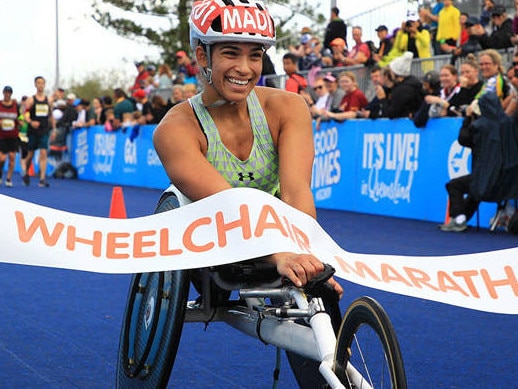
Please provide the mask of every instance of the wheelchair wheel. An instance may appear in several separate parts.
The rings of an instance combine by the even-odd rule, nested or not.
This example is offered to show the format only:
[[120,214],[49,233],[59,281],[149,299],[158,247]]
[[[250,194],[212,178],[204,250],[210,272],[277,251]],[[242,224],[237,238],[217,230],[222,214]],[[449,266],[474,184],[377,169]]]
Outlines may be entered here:
[[[347,388],[361,388],[362,382],[366,382],[374,388],[383,388],[406,389],[407,385],[404,366],[397,337],[393,327],[386,313],[378,302],[368,297],[361,297],[352,303],[344,316],[337,340],[334,370],[342,383]],[[354,378],[345,371],[349,361],[364,379]]]
[[[320,363],[316,361],[303,357],[295,353],[286,350],[286,355],[292,371],[300,388],[301,389],[314,389],[325,388],[327,384],[325,380],[319,371]],[[340,326],[342,317],[337,298],[328,298],[323,300],[326,311],[330,316],[332,325],[336,335]],[[302,323],[300,324],[309,325],[306,323]]]
[[[189,272],[185,270],[164,272],[136,274],[132,280],[120,336],[117,368],[116,387],[120,389],[136,388],[143,389],[166,388],[175,359],[184,323],[185,311],[189,290]],[[155,213],[163,212],[177,207],[178,203],[175,197],[165,194],[160,201]]]

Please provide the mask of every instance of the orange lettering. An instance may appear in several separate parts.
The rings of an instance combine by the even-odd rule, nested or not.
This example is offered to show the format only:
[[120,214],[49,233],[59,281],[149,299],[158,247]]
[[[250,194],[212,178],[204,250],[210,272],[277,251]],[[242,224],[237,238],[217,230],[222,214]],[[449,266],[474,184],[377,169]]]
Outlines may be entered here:
[[251,230],[250,221],[249,210],[247,205],[240,205],[240,219],[225,224],[223,212],[217,212],[215,216],[216,223],[218,235],[218,243],[219,247],[223,247],[227,245],[226,233],[231,230],[237,228],[242,228],[242,237],[246,240],[251,238]]
[[144,247],[151,247],[155,246],[156,242],[154,241],[144,241],[144,238],[154,236],[157,232],[154,230],[144,231],[136,232],[134,237],[133,252],[133,258],[146,258],[153,257],[157,254],[154,252],[143,252]]
[[438,271],[437,276],[438,281],[438,285],[441,291],[443,292],[447,292],[448,290],[457,291],[458,291],[465,296],[469,296],[470,295],[459,286],[446,272],[442,271]]
[[310,244],[308,236],[301,230],[294,225],[292,225],[292,228],[295,236],[295,240],[299,247],[303,250],[310,252]]
[[515,296],[518,296],[518,281],[513,271],[512,267],[508,266],[503,267],[507,277],[501,280],[491,280],[489,274],[489,273],[486,269],[482,269],[481,272],[482,277],[490,295],[494,299],[498,298],[496,291],[495,286],[504,286],[509,285],[512,289]]
[[471,271],[456,271],[452,273],[454,276],[461,277],[463,278],[472,296],[476,298],[480,298],[480,294],[478,292],[472,279],[472,277],[476,276],[478,275],[478,271],[474,270],[469,270]]
[[210,225],[212,221],[209,217],[205,217],[200,219],[196,220],[188,226],[184,234],[183,239],[183,243],[186,249],[193,252],[200,252],[207,251],[213,248],[215,245],[212,241],[204,245],[195,245],[192,239],[193,232],[194,234],[195,229],[203,225]]
[[165,256],[175,255],[179,255],[182,254],[183,250],[181,249],[170,249],[169,246],[169,230],[166,228],[160,230],[160,255]]
[[358,276],[362,278],[366,278],[366,273],[373,279],[379,283],[380,279],[373,270],[368,267],[368,266],[361,262],[355,262],[355,268],[349,265],[345,260],[338,256],[334,256],[339,265],[342,270],[347,273],[351,273],[352,272]]
[[381,270],[382,280],[387,283],[389,283],[392,281],[401,282],[410,287],[412,286],[408,281],[391,266],[387,264],[383,263],[381,265]]
[[429,288],[432,290],[436,291],[440,290],[435,286],[428,281],[431,281],[430,276],[425,272],[419,269],[414,268],[404,267],[405,272],[414,286],[420,289],[424,286]]
[[[287,237],[288,235],[279,217],[273,208],[269,205],[265,205],[261,210],[254,233],[254,236],[259,237],[263,235],[265,230],[268,229],[278,230],[282,235]],[[269,223],[268,219],[271,217],[273,221]]]
[[130,237],[129,233],[122,232],[118,233],[112,232],[108,232],[106,239],[106,257],[109,259],[127,259],[130,257],[128,253],[117,253],[117,249],[123,249],[129,247],[129,243],[125,242],[118,242],[118,239],[122,239]]
[[44,243],[48,246],[55,246],[61,234],[64,229],[64,223],[57,223],[52,232],[50,234],[48,229],[44,219],[41,217],[36,217],[27,229],[26,225],[25,220],[23,213],[19,211],[15,211],[15,215],[18,229],[18,236],[21,242],[26,243],[30,241],[33,237],[36,231],[40,228]]
[[93,246],[92,247],[92,255],[95,257],[100,257],[102,252],[102,233],[99,231],[94,231],[93,236],[91,240],[84,238],[77,237],[76,232],[76,227],[72,226],[67,226],[67,239],[66,246],[69,251],[74,251],[76,247],[76,243],[81,243]]

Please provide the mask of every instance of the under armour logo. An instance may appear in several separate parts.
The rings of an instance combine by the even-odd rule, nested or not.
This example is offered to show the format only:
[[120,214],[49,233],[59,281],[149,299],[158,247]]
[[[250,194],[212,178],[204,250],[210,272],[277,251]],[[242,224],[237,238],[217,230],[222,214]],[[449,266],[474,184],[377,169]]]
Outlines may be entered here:
[[253,172],[247,172],[245,177],[245,173],[240,172],[239,174],[238,172],[239,180],[240,181],[244,181],[246,177],[249,181],[253,181],[255,179],[253,175]]

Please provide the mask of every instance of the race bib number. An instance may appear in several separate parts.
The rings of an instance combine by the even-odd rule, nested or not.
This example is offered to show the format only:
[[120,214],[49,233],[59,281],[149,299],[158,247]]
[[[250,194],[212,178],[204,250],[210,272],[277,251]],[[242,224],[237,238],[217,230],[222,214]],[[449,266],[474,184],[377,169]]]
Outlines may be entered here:
[[35,113],[36,117],[47,117],[49,114],[49,108],[48,104],[42,104],[36,103],[35,106]]
[[15,121],[11,119],[9,119],[5,118],[7,119],[2,119],[1,123],[1,127],[3,131],[12,131],[15,127]]

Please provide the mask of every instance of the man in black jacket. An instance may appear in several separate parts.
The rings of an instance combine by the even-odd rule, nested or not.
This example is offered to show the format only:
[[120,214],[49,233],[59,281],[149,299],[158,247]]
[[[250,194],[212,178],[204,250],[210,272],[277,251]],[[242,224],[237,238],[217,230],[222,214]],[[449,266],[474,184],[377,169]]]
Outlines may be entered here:
[[339,16],[339,9],[336,7],[331,8],[331,9],[331,14],[330,21],[326,28],[324,40],[324,49],[331,49],[330,43],[336,38],[342,38],[347,43],[347,26],[343,20]]
[[518,145],[515,137],[512,119],[504,113],[502,106],[498,97],[493,92],[487,92],[478,99],[479,115],[473,115],[474,109],[468,109],[467,116],[460,131],[458,140],[461,145],[472,149],[472,159],[471,174],[466,175],[452,179],[445,185],[448,192],[450,206],[449,211],[450,223],[440,225],[441,231],[452,232],[461,232],[467,230],[467,222],[477,210],[480,201],[499,202],[513,197],[513,184],[516,180],[516,173],[518,165]]
[[511,41],[511,37],[515,34],[513,33],[512,20],[507,16],[506,12],[505,7],[501,5],[496,5],[491,12],[491,18],[493,26],[493,30],[490,36],[491,47],[498,50],[510,47],[514,47]]

